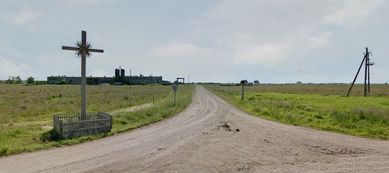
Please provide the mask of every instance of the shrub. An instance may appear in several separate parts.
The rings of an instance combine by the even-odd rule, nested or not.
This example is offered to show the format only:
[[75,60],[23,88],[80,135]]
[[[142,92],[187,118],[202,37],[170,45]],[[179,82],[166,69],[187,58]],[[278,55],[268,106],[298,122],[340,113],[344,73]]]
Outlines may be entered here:
[[27,80],[27,84],[30,85],[35,85],[35,81],[33,77],[28,77]]
[[0,148],[0,156],[4,156],[7,155],[8,147],[4,147]]
[[51,130],[46,132],[41,135],[40,140],[44,142],[54,141],[58,141],[62,139],[60,135],[53,129]]

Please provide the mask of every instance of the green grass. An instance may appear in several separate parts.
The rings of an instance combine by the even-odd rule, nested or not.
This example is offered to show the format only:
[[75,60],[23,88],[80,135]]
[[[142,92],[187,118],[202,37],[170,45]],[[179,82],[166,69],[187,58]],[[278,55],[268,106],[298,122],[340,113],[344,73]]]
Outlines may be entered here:
[[[246,86],[247,91],[254,92],[271,92],[291,94],[310,94],[329,95],[333,95],[346,96],[348,90],[351,84],[259,84],[261,85]],[[373,84],[371,87],[371,96],[389,96],[389,84]],[[362,96],[364,88],[362,84],[356,84],[353,88],[352,93],[351,91],[350,96]],[[233,92],[240,91],[241,86],[218,86],[226,92]],[[213,85],[208,85],[211,86]]]
[[182,111],[191,103],[192,97],[192,90],[193,90],[192,86],[180,86],[177,92],[176,99],[176,105],[173,104],[173,94],[174,93],[170,92],[169,96],[165,98],[159,103],[152,107],[148,109],[130,113],[122,113],[114,117],[113,122],[113,128],[111,133],[116,133],[125,131],[137,128],[159,121],[163,119],[168,118]]
[[33,86],[11,85],[0,85],[0,156],[32,151],[49,148],[80,143],[91,140],[141,127],[174,115],[183,110],[190,104],[192,96],[192,86],[180,86],[177,95],[177,104],[173,105],[171,86],[158,86],[160,85],[149,86],[88,86],[88,111],[94,112],[98,111],[103,112],[107,112],[151,102],[154,96],[155,102],[154,106],[135,112],[126,112],[113,116],[113,130],[109,133],[90,136],[86,136],[69,139],[59,139],[51,128],[44,128],[52,125],[52,115],[79,112],[79,95],[80,87],[76,86],[65,85],[61,86]]
[[[389,87],[384,85],[379,85],[381,94],[374,93],[371,97],[354,96],[347,98],[342,95],[348,87],[328,85],[299,85],[294,85],[281,87],[278,85],[273,89],[269,86],[252,86],[246,87],[245,101],[240,101],[240,87],[230,86],[207,85],[209,89],[227,101],[235,105],[241,109],[253,115],[267,119],[277,121],[288,124],[338,132],[351,135],[387,140],[389,137],[389,97],[385,94],[389,93]],[[362,89],[361,86],[356,86],[357,91]]]

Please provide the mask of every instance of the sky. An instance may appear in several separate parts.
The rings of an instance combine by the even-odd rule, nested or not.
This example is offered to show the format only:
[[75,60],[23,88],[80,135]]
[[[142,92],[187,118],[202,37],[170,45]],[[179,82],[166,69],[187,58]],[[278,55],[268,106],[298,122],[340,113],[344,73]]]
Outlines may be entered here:
[[[238,82],[244,78],[250,81],[257,80],[263,83],[292,83],[298,81],[320,83],[347,83],[351,82],[362,60],[366,45],[372,53],[371,61],[376,63],[371,68],[371,82],[376,83],[389,82],[389,9],[389,1],[385,0],[231,0],[86,0],[38,0],[34,1],[20,0],[0,0],[0,80],[4,80],[11,76],[20,76],[24,79],[30,76],[41,81],[52,75],[80,76],[80,60],[73,52],[60,50],[62,45],[71,46],[81,39],[81,30],[87,30],[88,41],[94,47],[106,50],[103,54],[93,54],[87,61],[87,76],[114,76],[114,68],[123,67],[128,75],[131,68],[132,75],[148,75],[163,76],[163,79],[173,81],[177,77],[184,77],[191,82]],[[362,73],[356,82],[362,82]]]

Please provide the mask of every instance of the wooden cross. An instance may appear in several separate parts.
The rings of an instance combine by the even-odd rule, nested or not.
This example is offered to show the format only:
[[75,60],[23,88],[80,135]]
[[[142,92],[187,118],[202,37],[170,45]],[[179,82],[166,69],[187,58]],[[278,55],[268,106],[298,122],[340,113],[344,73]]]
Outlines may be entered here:
[[81,119],[84,120],[86,119],[86,56],[91,56],[90,52],[103,53],[104,51],[105,50],[97,49],[92,49],[91,44],[87,42],[86,35],[86,31],[82,31],[81,34],[82,39],[81,43],[79,42],[75,43],[76,47],[64,46],[62,46],[62,50],[68,50],[77,51],[76,54],[81,57]]

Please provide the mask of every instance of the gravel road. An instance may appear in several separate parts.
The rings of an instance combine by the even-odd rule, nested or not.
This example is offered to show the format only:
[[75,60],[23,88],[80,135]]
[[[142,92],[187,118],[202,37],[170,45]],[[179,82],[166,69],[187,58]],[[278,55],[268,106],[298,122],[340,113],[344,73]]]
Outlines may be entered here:
[[183,112],[172,118],[136,130],[78,145],[22,154],[0,158],[0,172],[389,172],[389,142],[361,138],[276,123],[251,116],[235,108],[200,86],[196,86],[193,103]]

